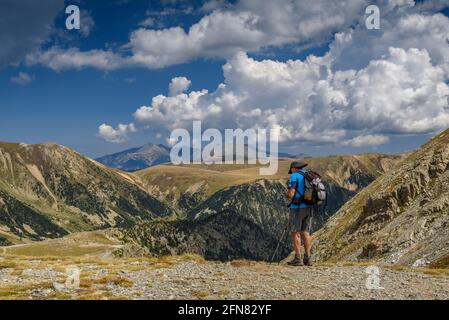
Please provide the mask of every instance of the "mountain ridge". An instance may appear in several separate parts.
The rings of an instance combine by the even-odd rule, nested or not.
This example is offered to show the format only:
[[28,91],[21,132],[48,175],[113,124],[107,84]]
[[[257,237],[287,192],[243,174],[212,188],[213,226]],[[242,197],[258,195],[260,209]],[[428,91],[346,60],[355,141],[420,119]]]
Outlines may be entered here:
[[107,166],[130,172],[139,170],[159,164],[170,162],[170,149],[162,144],[157,145],[152,143],[148,143],[143,146],[129,149],[123,151],[100,157],[95,160]]
[[[223,218],[215,215],[224,210],[239,212],[239,221],[245,221],[264,234],[264,238],[278,238],[286,222],[287,203],[283,196],[288,176],[287,172],[291,160],[279,158],[279,172],[271,177],[259,176],[259,165],[188,165],[176,166],[163,164],[132,173],[125,172],[105,166],[66,147],[51,143],[39,145],[11,144],[0,144],[0,213],[3,218],[0,222],[0,244],[5,245],[27,241],[62,237],[68,234],[114,227],[128,229],[147,223],[155,232],[166,223],[171,224],[170,220],[179,220],[181,227],[174,234],[185,234],[183,225],[193,225],[191,230],[201,230],[214,233],[220,222],[223,232],[231,232],[230,236],[244,239],[237,233],[232,233]],[[314,229],[318,228],[343,204],[403,157],[377,154],[360,154],[360,155],[307,158],[311,169],[321,172],[328,184],[331,203],[324,216],[315,220]],[[190,240],[190,246],[206,249],[196,241]],[[251,258],[262,258],[262,252],[251,252]],[[206,219],[212,219],[210,224],[201,225]],[[220,252],[214,252],[211,256],[220,257]]]
[[51,143],[31,145],[8,143],[0,143],[0,230],[2,234],[12,234],[17,237],[37,240],[62,236],[73,232],[97,229],[120,225],[132,224],[137,221],[171,214],[171,210],[166,205],[145,192],[138,184],[124,174],[104,166],[66,147]]
[[369,259],[387,263],[402,264],[413,266],[422,266],[439,263],[447,267],[449,263],[449,192],[449,129],[433,138],[419,149],[400,162],[396,167],[380,177],[367,188],[349,201],[339,210],[317,234],[317,254],[319,259],[332,261]]
[[[171,148],[161,144],[148,143],[142,146],[128,149],[115,153],[96,158],[95,160],[107,166],[129,172],[133,172],[146,169],[160,164],[171,163],[170,154]],[[281,152],[278,155],[279,158],[294,158],[290,154]],[[189,152],[191,157],[193,156],[193,148],[189,148]],[[245,159],[247,159],[247,149],[245,149]],[[224,162],[224,157],[219,160]],[[244,148],[248,148],[247,144]],[[254,152],[258,152],[256,148]],[[236,156],[234,154],[234,161]],[[234,147],[234,153],[235,151],[235,145]],[[223,153],[224,155],[224,148]]]

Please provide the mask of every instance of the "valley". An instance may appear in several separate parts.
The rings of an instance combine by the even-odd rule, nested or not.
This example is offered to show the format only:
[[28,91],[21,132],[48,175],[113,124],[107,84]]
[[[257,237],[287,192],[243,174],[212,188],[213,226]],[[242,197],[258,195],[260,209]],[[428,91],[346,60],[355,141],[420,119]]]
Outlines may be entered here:
[[[258,165],[177,166],[162,164],[134,172],[125,172],[107,167],[65,147],[52,144],[36,145],[0,144],[0,299],[317,299],[447,299],[449,292],[447,217],[446,206],[449,130],[436,137],[417,152],[395,156],[376,154],[307,158],[310,168],[322,173],[329,192],[329,204],[315,222],[315,266],[295,268],[286,265],[291,249],[288,241],[282,243],[274,263],[267,262],[273,252],[286,221],[286,201],[282,196],[291,159],[280,159],[278,174],[268,177],[258,176]],[[79,288],[63,287],[71,267],[79,271]],[[378,267],[381,289],[370,289],[368,268]]]
[[[146,244],[150,254],[157,255],[173,253],[198,252],[209,252],[206,256],[211,259],[246,258],[265,260],[286,223],[287,203],[283,196],[290,159],[280,159],[278,174],[271,176],[259,176],[259,165],[180,165],[162,164],[131,173],[107,167],[65,147],[54,144],[32,145],[1,143],[0,151],[0,245],[10,245],[63,237],[74,233],[112,228],[120,228],[129,232],[128,240]],[[329,205],[315,220],[314,228],[318,229],[340,206],[404,157],[375,154],[361,155],[309,158],[310,167],[322,173],[329,190]],[[227,254],[221,254],[218,249],[209,250],[190,234],[198,234],[203,243],[213,242],[219,244],[228,242],[228,238],[221,235],[226,232],[235,245],[225,244]],[[236,213],[240,216],[226,220],[219,216],[223,210]],[[168,239],[173,239],[175,233],[177,237],[175,248],[163,248]],[[247,230],[259,232],[258,236],[251,236],[240,227],[246,225]],[[250,253],[237,245],[241,243],[245,247],[257,247]],[[149,236],[147,229],[159,234],[159,238]],[[213,237],[203,238],[201,234],[206,234],[213,229]],[[257,238],[268,239],[258,246]],[[151,245],[142,235],[153,241]]]
[[[115,232],[114,241],[124,246],[112,255],[121,257],[196,254],[208,260],[227,261],[242,259],[268,261],[286,224],[288,202],[283,197],[290,159],[279,159],[279,170],[275,176],[259,176],[259,165],[181,165],[161,164],[134,172],[126,172],[107,167],[65,147],[53,144],[33,145],[2,143],[0,149],[0,246],[23,245],[31,252],[38,241],[59,241],[60,245],[72,237],[83,232]],[[306,158],[309,168],[321,173],[328,189],[328,202],[326,207],[315,213],[313,227],[316,232],[316,260],[337,262],[379,259],[380,263],[428,266],[446,266],[447,245],[445,208],[447,153],[446,133],[442,133],[415,153],[396,155],[368,154]],[[281,244],[277,261],[288,255],[291,249],[288,241]],[[410,222],[416,217],[416,232],[404,228],[402,220]],[[428,245],[417,241],[427,238],[422,231],[423,226],[433,238]],[[430,198],[434,195],[438,201],[424,201],[421,191],[425,187]],[[413,250],[407,254],[400,250]],[[432,185],[431,191],[425,186]]]

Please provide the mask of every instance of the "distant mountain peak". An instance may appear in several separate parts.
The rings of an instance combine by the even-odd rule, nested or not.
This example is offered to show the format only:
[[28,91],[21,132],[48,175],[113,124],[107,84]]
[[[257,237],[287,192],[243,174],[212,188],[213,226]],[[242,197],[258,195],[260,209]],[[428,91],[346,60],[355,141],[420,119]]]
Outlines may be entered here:
[[148,143],[140,147],[133,148],[109,155],[104,156],[95,160],[107,166],[130,172],[136,171],[160,164],[170,162],[170,149],[162,144],[157,145],[152,143]]

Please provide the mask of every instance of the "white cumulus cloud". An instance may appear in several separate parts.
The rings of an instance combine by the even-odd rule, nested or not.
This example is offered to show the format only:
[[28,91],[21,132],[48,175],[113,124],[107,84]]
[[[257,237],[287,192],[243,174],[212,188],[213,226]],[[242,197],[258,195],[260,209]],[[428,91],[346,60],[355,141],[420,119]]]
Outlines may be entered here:
[[342,2],[337,2],[322,0],[316,0],[312,2],[283,0],[263,1],[242,0],[232,5],[224,6],[218,3],[208,3],[214,6],[206,6],[212,11],[187,30],[180,27],[174,27],[158,30],[140,28],[132,33],[129,45],[132,49],[133,55],[131,59],[133,63],[151,68],[160,68],[165,66],[187,62],[199,58],[228,58],[240,51],[257,51],[272,46],[280,46],[288,44],[307,45],[316,45],[331,39],[332,33],[348,27],[363,16],[362,12],[366,1],[358,0],[349,0]]
[[77,48],[64,49],[55,46],[45,51],[38,51],[28,55],[26,58],[26,64],[29,65],[42,64],[56,71],[59,71],[67,69],[83,69],[89,67],[104,70],[114,70],[122,67],[126,64],[126,60],[119,55],[111,51],[97,50],[96,49],[88,51],[81,51]]
[[310,56],[306,61],[294,60],[283,62],[268,60],[258,61],[249,57],[244,53],[237,53],[224,67],[225,82],[211,93],[206,90],[168,96],[160,95],[153,98],[151,105],[139,108],[134,115],[139,122],[166,133],[175,128],[191,128],[191,120],[202,120],[210,127],[222,129],[229,128],[280,128],[281,140],[285,141],[338,144],[343,142],[352,146],[373,146],[388,142],[387,134],[422,134],[432,132],[449,127],[449,111],[447,107],[449,88],[446,82],[448,78],[442,67],[433,65],[427,50],[390,48],[389,53],[382,59],[371,61],[367,67],[360,70],[332,71],[329,59]]
[[[229,58],[240,51],[252,52],[285,45],[306,46],[315,46],[331,40],[334,33],[347,28],[362,18],[366,0],[348,0],[341,2],[324,0],[304,1],[278,0],[266,1],[240,0],[233,4],[227,3],[208,4],[204,12],[209,12],[186,31],[181,26],[153,30],[154,22],[151,18],[144,21],[139,28],[131,33],[129,41],[124,47],[130,51],[129,55],[123,56],[122,54],[100,49],[85,52],[81,52],[76,47],[64,50],[60,48],[50,48],[48,53],[44,51],[33,55],[27,60],[31,64],[42,64],[54,69],[93,67],[104,70],[112,70],[119,67],[138,66],[154,69],[187,62],[200,58]],[[83,34],[88,35],[95,23],[85,13],[86,27]],[[65,63],[52,63],[53,58]]]
[[381,29],[374,31],[363,28],[358,28],[343,32],[337,34],[335,40],[331,45],[330,55],[334,61],[333,68],[338,70],[355,69],[359,69],[365,67],[372,60],[381,58],[389,53],[389,47],[396,47],[406,49],[415,48],[420,49],[424,49],[428,52],[434,63],[443,66],[449,64],[449,18],[441,14],[434,14],[430,15],[413,13],[415,14],[405,14],[388,19],[382,19],[383,25]]
[[132,133],[137,131],[134,124],[130,123],[131,124],[120,124],[116,127],[118,128],[113,128],[112,126],[105,124],[100,125],[98,129],[98,136],[104,140],[111,143],[120,143],[126,141],[128,138],[128,133]]
[[191,85],[191,81],[185,77],[176,77],[171,80],[169,87],[169,92],[170,96],[175,96],[186,91]]
[[[133,115],[137,122],[155,133],[167,136],[174,128],[191,128],[192,120],[201,120],[210,128],[279,128],[281,140],[293,143],[328,144],[344,145],[353,147],[376,146],[388,142],[392,135],[427,134],[449,127],[448,97],[449,93],[449,17],[435,12],[448,5],[448,1],[418,2],[410,0],[378,1],[382,21],[380,30],[367,30],[364,21],[364,10],[370,1],[358,0],[337,1],[317,0],[312,2],[283,0],[263,1],[240,0],[236,2],[210,1],[202,10],[207,13],[188,29],[177,26],[155,30],[150,22],[131,33],[129,41],[124,47],[126,55],[109,50],[94,50],[83,52],[76,48],[64,49],[56,47],[31,55],[26,59],[29,64],[44,64],[56,70],[91,67],[103,70],[111,70],[131,66],[158,68],[191,61],[200,58],[224,58],[226,62],[223,67],[224,81],[214,90],[189,91],[192,82],[184,77],[173,78],[169,85],[168,94],[153,97],[150,104],[139,107]],[[306,47],[321,45],[330,41],[329,50],[322,58],[311,55],[303,60],[281,61],[251,58],[251,53],[289,46],[299,50]],[[102,125],[103,136],[110,142],[122,141],[135,127]]]
[[389,137],[382,135],[367,135],[365,136],[361,135],[363,136],[358,136],[349,140],[345,141],[341,144],[354,147],[375,146],[381,145],[389,141]]
[[[76,48],[63,49],[56,47],[30,55],[26,61],[30,64],[41,64],[57,70],[75,68],[93,67],[102,70],[111,70],[127,67],[143,67],[153,69],[189,62],[199,58],[220,58],[229,59],[238,52],[264,52],[276,47],[289,47],[299,50],[303,48],[320,46],[336,38],[332,46],[332,56],[335,61],[333,68],[340,70],[365,67],[371,60],[380,58],[388,52],[388,47],[415,48],[428,50],[432,58],[440,61],[447,58],[448,45],[440,39],[447,39],[447,16],[432,14],[437,10],[449,6],[448,0],[428,1],[416,3],[412,0],[380,0],[376,3],[380,8],[382,23],[381,30],[368,30],[364,27],[365,9],[371,3],[367,0],[330,1],[326,0],[303,1],[281,0],[263,1],[241,0],[234,3],[223,1],[211,1],[206,4],[203,17],[187,29],[179,26],[155,29],[153,17],[143,22],[137,30],[132,31],[128,42],[118,51],[99,49],[84,52]],[[88,35],[94,24],[87,16],[86,31]]]

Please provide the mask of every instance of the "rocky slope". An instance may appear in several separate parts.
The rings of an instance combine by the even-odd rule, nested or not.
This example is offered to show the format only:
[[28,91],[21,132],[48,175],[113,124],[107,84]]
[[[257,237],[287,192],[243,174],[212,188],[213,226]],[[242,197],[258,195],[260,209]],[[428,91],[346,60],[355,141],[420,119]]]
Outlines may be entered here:
[[7,143],[0,143],[0,244],[14,243],[22,238],[36,240],[59,237],[77,231],[98,229],[113,226],[127,226],[139,221],[168,215],[172,212],[167,206],[144,191],[130,178],[124,174],[105,167],[65,147],[53,144],[30,145]]
[[[253,233],[257,228],[250,221],[225,213],[198,220],[208,226],[205,230],[183,222],[163,223],[165,232],[160,233],[160,226],[154,232],[150,227],[161,222],[157,221],[145,223],[150,229],[142,226],[124,230],[135,243],[146,244],[148,248],[170,248],[170,252],[161,251],[156,257],[137,256],[131,257],[121,254],[129,252],[130,244],[123,244],[119,239],[123,237],[122,231],[115,229],[79,233],[60,238],[0,248],[0,300],[13,299],[88,299],[92,300],[117,299],[268,299],[413,299],[435,299],[446,300],[449,296],[449,270],[433,265],[428,268],[412,268],[388,265],[372,261],[368,263],[345,262],[333,263],[317,263],[311,267],[291,267],[282,263],[270,263],[245,260],[234,260],[224,263],[217,261],[207,261],[201,256],[193,254],[176,254],[186,252],[197,252],[205,256],[209,249],[221,252],[237,247],[243,251],[222,257],[226,259],[243,254],[250,257],[246,240],[256,239],[267,245],[261,234]],[[79,268],[80,285],[77,289],[63,286],[67,279],[67,269]],[[221,239],[223,220],[227,220],[231,230],[237,227],[241,229],[232,234],[225,233],[227,243]],[[167,252],[175,255],[166,256]],[[190,246],[179,245],[183,243]]]
[[95,160],[107,166],[130,172],[139,170],[153,166],[158,164],[170,162],[170,149],[163,145],[157,145],[149,143],[141,147],[129,149],[121,152],[101,157]]
[[[96,259],[91,256],[87,258],[46,259],[42,257],[5,259],[0,255],[0,300],[12,299],[17,300],[26,299],[47,300],[62,299],[105,300],[126,299],[147,300],[189,299],[241,300],[246,299],[265,300],[310,299],[347,300],[360,299],[375,300],[416,299],[447,300],[449,296],[449,276],[447,272],[436,270],[400,270],[379,266],[379,287],[366,286],[370,283],[366,265],[333,265],[329,264],[311,267],[291,267],[283,265],[239,260],[226,263],[207,262],[198,257],[190,255],[152,259]],[[63,288],[67,275],[64,271],[77,265],[80,272],[80,289]]]
[[317,253],[318,259],[331,261],[369,259],[383,262],[419,266],[430,264],[448,267],[449,261],[449,129],[437,136],[394,168],[382,176],[342,207],[318,233]]

